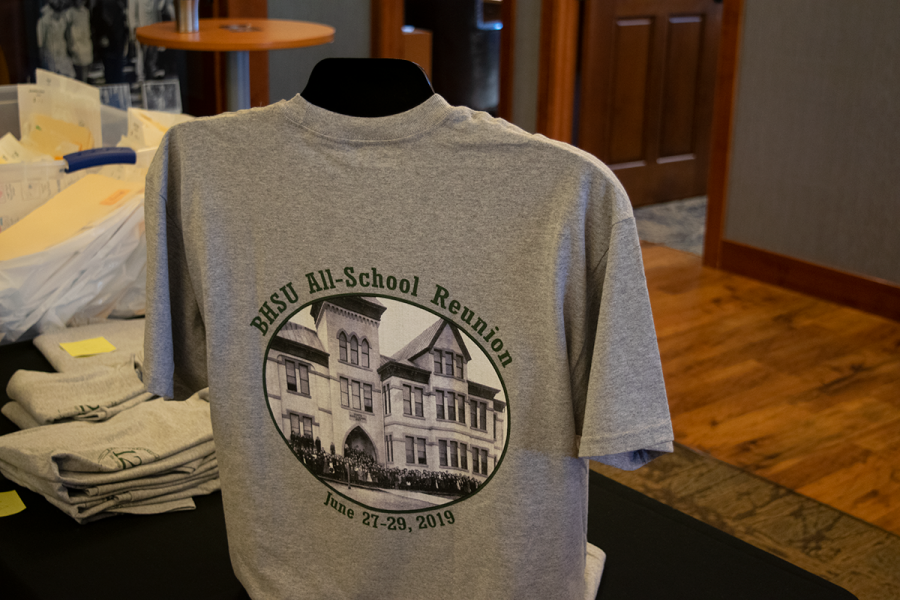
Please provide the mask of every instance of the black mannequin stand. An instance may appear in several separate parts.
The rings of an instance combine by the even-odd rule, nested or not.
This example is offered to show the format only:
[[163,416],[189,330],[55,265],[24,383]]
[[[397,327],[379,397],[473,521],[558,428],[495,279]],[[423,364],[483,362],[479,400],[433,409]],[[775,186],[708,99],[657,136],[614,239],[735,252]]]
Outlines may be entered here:
[[380,117],[402,113],[424,102],[434,94],[433,88],[421,67],[409,61],[397,59],[328,58],[317,63],[301,96],[312,104],[330,111],[350,116],[363,117]]

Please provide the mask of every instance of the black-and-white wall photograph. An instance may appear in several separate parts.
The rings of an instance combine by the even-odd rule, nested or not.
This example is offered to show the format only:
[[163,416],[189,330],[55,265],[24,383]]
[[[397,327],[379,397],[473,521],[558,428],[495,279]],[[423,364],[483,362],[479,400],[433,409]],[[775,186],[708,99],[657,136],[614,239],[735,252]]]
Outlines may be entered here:
[[[137,28],[159,22],[175,20],[174,0],[33,0],[29,7],[27,22],[33,23],[34,35],[27,36],[32,40],[31,68],[38,67],[98,86],[117,86],[107,96],[114,98],[114,105],[120,108],[131,106],[151,108],[174,111],[181,108],[179,72],[183,70],[183,53],[153,46],[146,46],[138,42],[135,32]],[[124,83],[131,94],[126,100],[119,91]],[[166,88],[160,88],[158,81],[167,83]],[[177,90],[178,98],[173,98],[173,89]],[[164,96],[159,93],[160,89],[166,89]]]

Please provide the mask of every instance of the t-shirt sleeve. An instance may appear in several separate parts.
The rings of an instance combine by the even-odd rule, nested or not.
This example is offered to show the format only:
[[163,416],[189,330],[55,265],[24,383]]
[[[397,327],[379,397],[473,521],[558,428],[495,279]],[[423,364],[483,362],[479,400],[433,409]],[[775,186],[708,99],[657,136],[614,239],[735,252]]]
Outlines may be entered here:
[[172,136],[167,134],[161,144],[147,175],[145,202],[145,218],[147,245],[147,305],[145,325],[143,378],[148,391],[167,398],[183,400],[207,386],[206,339],[204,323],[192,283],[188,260],[186,255],[183,219],[184,208],[181,204],[182,185],[177,150],[173,148]]
[[[578,456],[593,459],[615,467],[630,470],[638,468],[661,454],[673,451],[673,434],[636,226],[629,207],[611,213],[611,226],[602,228],[608,233],[608,243],[593,266],[588,262],[586,278],[586,334],[580,360],[575,365],[579,372],[572,374],[576,404],[576,425]],[[616,185],[618,201],[628,203],[623,190]],[[600,247],[601,243],[588,237],[588,242]]]

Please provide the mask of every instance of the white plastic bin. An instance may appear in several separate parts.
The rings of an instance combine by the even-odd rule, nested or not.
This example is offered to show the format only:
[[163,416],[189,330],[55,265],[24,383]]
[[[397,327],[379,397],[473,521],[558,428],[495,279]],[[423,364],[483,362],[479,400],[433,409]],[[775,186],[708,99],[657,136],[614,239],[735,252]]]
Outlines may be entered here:
[[[35,209],[86,174],[97,170],[91,169],[67,173],[65,161],[43,161],[37,162],[0,165],[0,231],[9,227]],[[0,136],[10,133],[20,138],[18,102],[18,85],[0,86]],[[103,146],[115,146],[128,130],[127,112],[113,107],[101,106],[101,114],[103,133]],[[137,151],[137,166],[149,167],[156,148]]]

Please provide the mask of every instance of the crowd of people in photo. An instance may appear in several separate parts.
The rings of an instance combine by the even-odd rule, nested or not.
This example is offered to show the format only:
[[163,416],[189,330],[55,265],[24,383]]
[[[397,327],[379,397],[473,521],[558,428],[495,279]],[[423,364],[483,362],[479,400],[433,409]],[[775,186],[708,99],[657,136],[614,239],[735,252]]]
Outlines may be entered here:
[[327,453],[321,446],[320,442],[309,437],[293,433],[290,440],[291,447],[310,471],[317,476],[345,483],[388,489],[415,491],[456,497],[470,494],[476,490],[481,482],[470,476],[448,472],[383,466],[378,464],[373,457],[361,450],[345,447],[343,456],[336,454],[334,446]]

